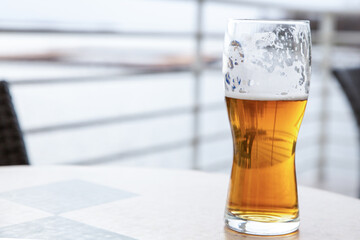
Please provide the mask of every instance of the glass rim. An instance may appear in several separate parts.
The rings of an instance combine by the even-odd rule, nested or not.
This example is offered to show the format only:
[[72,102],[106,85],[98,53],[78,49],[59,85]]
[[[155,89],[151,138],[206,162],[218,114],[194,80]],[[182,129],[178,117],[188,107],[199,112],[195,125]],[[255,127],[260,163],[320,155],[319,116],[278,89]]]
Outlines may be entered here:
[[301,20],[283,19],[246,19],[232,18],[228,18],[228,23],[234,22],[235,23],[247,23],[266,24],[289,24],[287,25],[294,24],[309,24],[310,22],[310,20]]

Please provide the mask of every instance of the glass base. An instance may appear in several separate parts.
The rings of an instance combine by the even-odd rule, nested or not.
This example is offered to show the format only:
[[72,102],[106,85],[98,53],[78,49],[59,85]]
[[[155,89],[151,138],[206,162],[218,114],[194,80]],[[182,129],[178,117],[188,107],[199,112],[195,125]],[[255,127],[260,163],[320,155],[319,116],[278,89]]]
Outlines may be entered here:
[[255,235],[282,235],[294,232],[299,229],[300,219],[298,218],[286,221],[268,222],[263,222],[253,221],[236,217],[226,212],[225,217],[225,224],[231,229],[238,232],[243,233]]

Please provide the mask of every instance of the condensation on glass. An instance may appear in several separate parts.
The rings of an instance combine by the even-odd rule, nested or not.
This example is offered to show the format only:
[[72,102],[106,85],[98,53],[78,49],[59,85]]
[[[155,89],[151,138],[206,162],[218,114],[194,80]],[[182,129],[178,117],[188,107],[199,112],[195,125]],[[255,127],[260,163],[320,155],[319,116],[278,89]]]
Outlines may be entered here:
[[311,69],[311,41],[309,21],[234,20],[229,21],[224,43],[223,62],[223,72],[227,109],[233,137],[234,155],[225,216],[225,223],[232,229],[240,232],[259,235],[276,235],[289,233],[297,230],[299,226],[299,219],[298,200],[295,167],[295,152],[298,133],[304,113],[309,92]]

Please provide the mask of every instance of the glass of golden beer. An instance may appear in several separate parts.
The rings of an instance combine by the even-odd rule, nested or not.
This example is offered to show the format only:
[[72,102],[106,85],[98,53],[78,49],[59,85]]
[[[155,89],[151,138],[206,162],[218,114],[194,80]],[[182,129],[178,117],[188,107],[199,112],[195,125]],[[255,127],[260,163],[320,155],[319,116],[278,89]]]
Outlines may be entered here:
[[297,138],[307,102],[309,92],[311,69],[311,39],[309,21],[238,20],[233,18],[228,24],[228,28],[225,35],[223,58],[223,68],[226,102],[233,140],[233,162],[225,216],[225,222],[228,227],[238,232],[257,235],[278,235],[290,233],[297,230],[300,222],[299,217],[296,175],[295,170],[295,153]]

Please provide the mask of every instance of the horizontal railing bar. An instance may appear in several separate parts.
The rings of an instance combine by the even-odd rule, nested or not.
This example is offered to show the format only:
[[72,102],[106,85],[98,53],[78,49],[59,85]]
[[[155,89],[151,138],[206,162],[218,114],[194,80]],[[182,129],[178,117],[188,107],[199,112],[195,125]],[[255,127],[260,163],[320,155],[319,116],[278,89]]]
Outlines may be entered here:
[[[105,125],[113,124],[117,124],[132,121],[136,121],[157,118],[175,116],[175,115],[190,114],[196,111],[197,107],[181,107],[179,108],[175,108],[144,113],[135,114],[127,115],[123,115],[112,117],[95,119],[86,121],[72,122],[70,123],[60,124],[31,128],[23,130],[23,134],[28,135],[35,134],[39,134],[51,132],[68,130],[75,129],[90,127]],[[224,103],[212,103],[214,104],[209,104],[198,107],[199,111],[211,111],[215,110],[220,109],[224,107]]]
[[[146,65],[138,65],[122,63],[100,62],[70,61],[72,60],[40,60],[36,59],[30,60],[16,59],[0,59],[0,63],[23,64],[28,65],[49,65],[58,67],[59,66],[63,66],[71,68],[86,67],[94,69],[98,68],[102,69],[107,68],[105,69],[115,70],[120,68],[130,72],[132,74],[136,74],[137,72],[144,73],[154,73],[183,71],[191,71],[193,67],[193,63],[179,65],[167,66],[156,65],[152,66]],[[221,65],[214,66],[214,62],[210,63],[206,63],[202,68],[212,70],[217,70],[221,69]],[[219,61],[220,63],[221,58],[219,58],[212,61]]]
[[169,66],[163,65],[138,65],[130,63],[112,62],[108,62],[104,61],[102,62],[80,61],[57,59],[53,60],[45,59],[8,59],[2,58],[4,59],[0,59],[0,63],[3,62],[9,63],[32,64],[40,64],[42,65],[47,64],[57,66],[62,66],[74,68],[77,67],[83,67],[100,68],[105,69],[103,68],[112,69],[127,69],[141,71],[156,71],[158,72],[172,70],[170,71],[177,70],[187,69],[193,65],[190,63],[186,65],[173,65]]
[[[199,35],[199,33],[193,32],[181,32],[159,31],[130,31],[112,30],[90,29],[89,30],[83,29],[69,29],[63,28],[49,27],[15,28],[0,26],[0,34],[4,33],[9,34],[50,34],[73,35],[91,36],[98,35],[108,35],[126,37],[151,37],[174,38],[190,38],[195,37]],[[201,33],[202,37],[211,38],[223,38],[223,33],[217,33],[211,32],[209,33]]]
[[92,165],[111,162],[126,159],[133,157],[141,156],[147,154],[152,154],[181,148],[188,147],[192,146],[195,141],[204,142],[213,141],[217,141],[221,140],[230,135],[221,132],[214,134],[200,137],[199,139],[194,139],[182,140],[169,143],[165,144],[161,144],[153,146],[142,148],[127,151],[116,153],[111,154],[94,158],[89,158],[82,160],[70,161],[65,164],[80,165]]
[[[0,33],[23,34],[29,34],[27,33],[36,34],[54,34],[69,35],[67,34],[74,35],[109,35],[130,36],[135,36],[137,37],[142,36],[175,37],[177,38],[182,37],[191,37],[195,35],[195,32],[173,32],[165,31],[167,32],[157,31],[124,31],[113,29],[106,29],[108,30],[100,29],[68,29],[65,27],[22,27],[10,27],[0,26]],[[61,24],[61,22],[58,22],[54,24]]]
[[[58,77],[38,78],[35,79],[31,78],[22,78],[12,79],[8,81],[9,85],[30,85],[45,84],[82,83],[102,81],[121,81],[128,80],[129,77],[133,77],[145,75],[156,74],[162,74],[184,72],[191,72],[192,70],[191,66],[186,67],[179,67],[159,69],[144,69],[128,68],[127,72],[122,72],[116,73],[91,75],[81,76]],[[207,66],[203,66],[203,71],[212,71],[221,72],[221,66],[215,66],[211,64]],[[311,97],[314,99],[320,98],[316,95]],[[125,77],[127,78],[120,78]]]
[[[96,68],[112,70],[117,69],[123,69],[127,71],[131,74],[143,73],[144,74],[168,72],[185,71],[192,71],[194,63],[183,64],[179,65],[172,65],[168,66],[159,64],[160,65],[139,65],[123,63],[107,62],[90,62],[82,61],[60,60],[44,60],[34,59],[30,60],[22,59],[0,59],[0,63],[23,64],[28,65],[49,65],[58,67],[59,66],[63,66],[71,68],[87,67],[88,68],[96,69]],[[209,63],[204,63],[203,68],[211,70],[214,69],[218,70],[222,68],[219,66],[214,66],[214,62],[220,61],[221,59],[219,56],[218,58]]]
[[[195,111],[196,107],[184,107],[180,108],[176,108],[144,113],[129,115],[124,115],[113,117],[104,118],[85,121],[73,122],[69,123],[52,125],[34,128],[24,129],[23,133],[27,135],[32,134],[37,134],[58,131],[75,129],[96,126],[112,124],[116,124],[124,122],[140,120],[156,118],[172,116],[176,115],[189,114]],[[198,111],[209,111],[218,110],[224,108],[224,104],[219,102],[200,106]],[[313,118],[309,119],[302,125],[308,125],[305,123],[312,123],[320,120],[316,117]],[[341,121],[344,119],[340,119],[333,118],[337,121]]]
[[[146,37],[169,38],[192,38],[198,35],[196,32],[172,32],[166,31],[162,32],[154,31],[130,31],[108,30],[76,30],[66,29],[44,28],[14,28],[0,27],[0,34],[48,34],[71,35],[91,36],[102,35],[109,35],[125,37]],[[334,44],[342,44],[359,45],[360,33],[356,31],[336,31],[336,35],[334,38]],[[201,34],[201,38],[216,39],[223,40],[224,34],[219,32],[206,32]],[[314,43],[320,43],[320,32],[317,30],[312,30],[312,39]]]
[[[24,79],[13,79],[8,81],[9,85],[14,86],[24,85],[53,84],[60,84],[67,83],[65,84],[74,83],[84,83],[102,81],[100,82],[109,81],[117,81],[122,80],[120,81],[128,80],[128,77],[133,77],[145,75],[156,74],[163,74],[177,72],[186,72],[191,70],[186,69],[180,70],[182,69],[169,69],[165,70],[140,70],[132,71],[121,73],[116,73],[96,75],[81,76],[73,77],[74,76],[68,77],[59,77],[39,79],[30,79],[32,78]],[[120,78],[125,77],[127,78]]]
[[[97,35],[108,35],[126,37],[147,37],[170,38],[191,38],[195,37],[199,35],[199,33],[193,32],[172,32],[166,31],[162,32],[156,31],[132,31],[110,30],[87,30],[81,29],[75,30],[69,29],[43,28],[39,27],[29,28],[19,28],[1,27],[0,25],[0,34],[47,34],[70,35],[75,35],[88,36],[93,37]],[[203,33],[200,33],[202,38],[217,39],[221,40],[224,36],[224,33],[218,32],[207,32]],[[355,33],[357,32],[339,31],[340,37],[337,34],[336,38],[341,44],[341,40],[345,38],[340,36],[342,36],[347,36],[350,34],[357,37],[359,35]],[[313,31],[313,41],[319,42],[319,31]],[[345,42],[349,41],[347,38]]]

